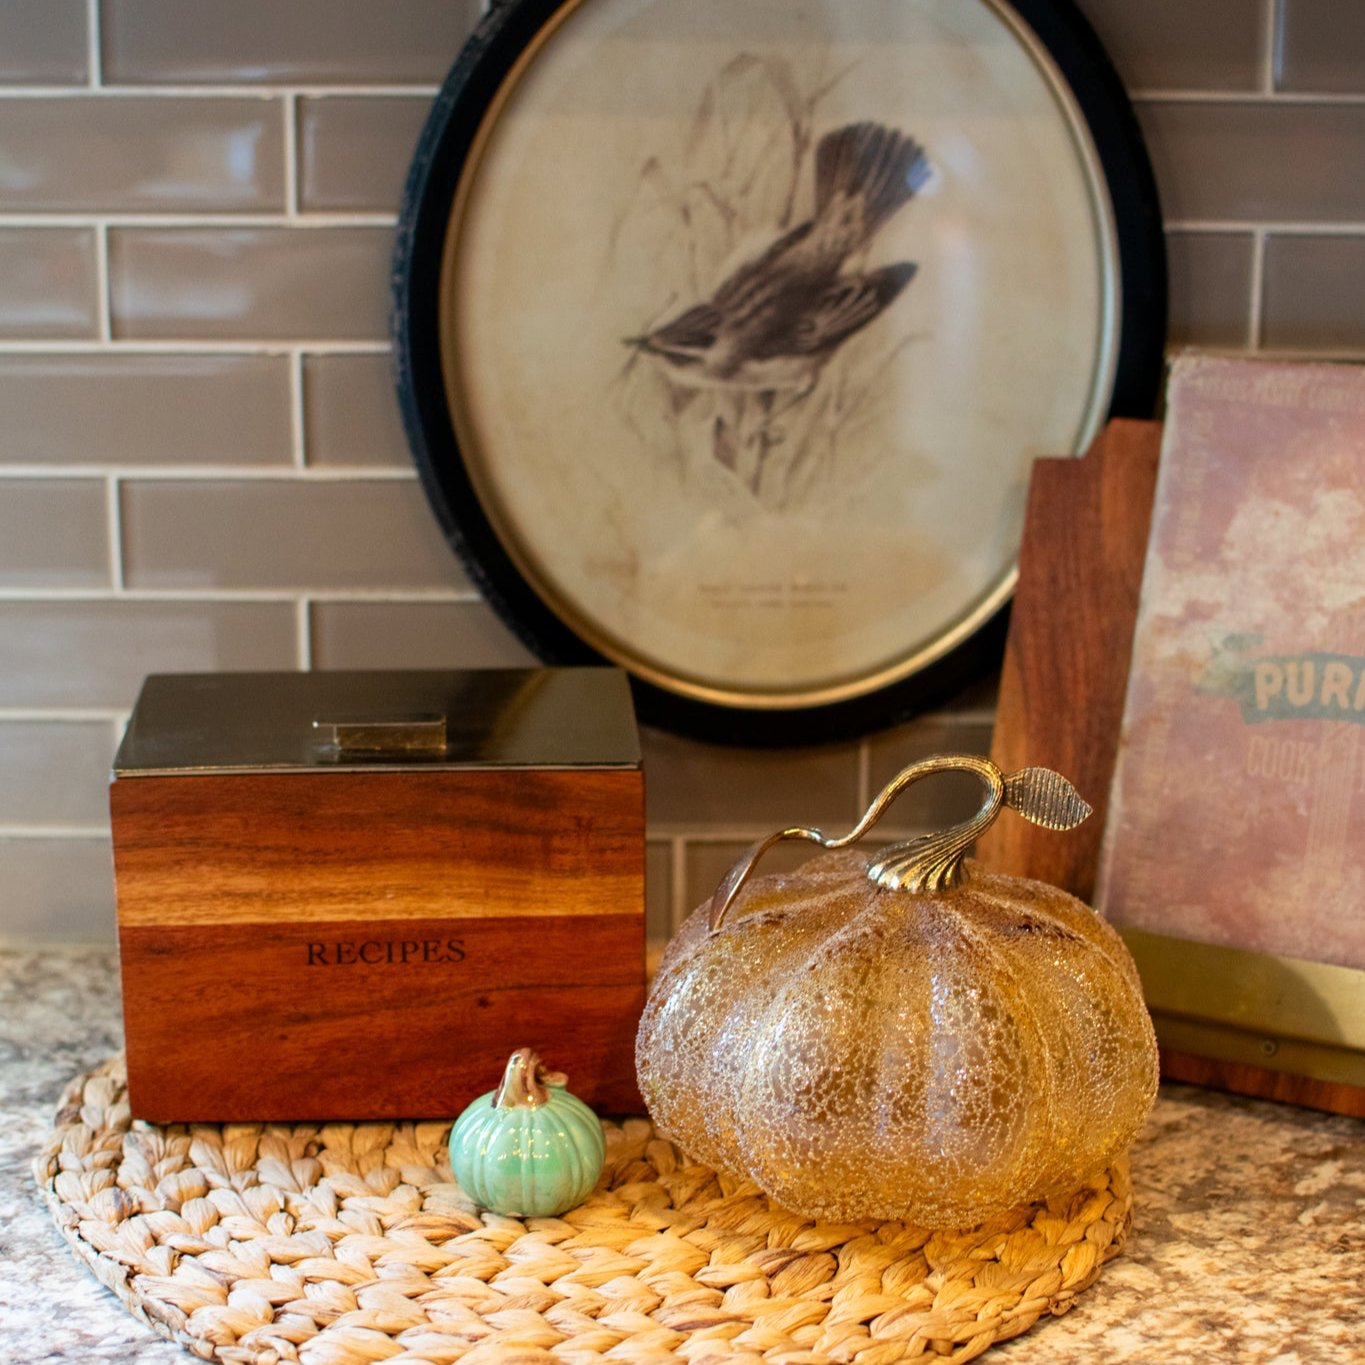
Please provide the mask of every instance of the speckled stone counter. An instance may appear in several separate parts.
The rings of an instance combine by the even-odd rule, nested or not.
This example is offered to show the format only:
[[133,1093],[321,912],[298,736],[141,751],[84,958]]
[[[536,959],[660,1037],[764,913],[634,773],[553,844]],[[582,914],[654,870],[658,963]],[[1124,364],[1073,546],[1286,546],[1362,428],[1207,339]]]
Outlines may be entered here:
[[[1129,1362],[1193,1365],[1209,1362],[1263,1362],[1267,1365],[1357,1365],[1365,1360],[1365,1122],[1174,1086],[1166,1089],[1132,1156],[1137,1217],[1128,1248],[1067,1314],[989,1352],[984,1359],[1045,1365]],[[185,1362],[192,1358],[136,1322],[73,1258],[51,1224],[28,1171],[66,1080],[116,1051],[120,1043],[117,973],[112,955],[104,952],[0,952],[0,1362]]]

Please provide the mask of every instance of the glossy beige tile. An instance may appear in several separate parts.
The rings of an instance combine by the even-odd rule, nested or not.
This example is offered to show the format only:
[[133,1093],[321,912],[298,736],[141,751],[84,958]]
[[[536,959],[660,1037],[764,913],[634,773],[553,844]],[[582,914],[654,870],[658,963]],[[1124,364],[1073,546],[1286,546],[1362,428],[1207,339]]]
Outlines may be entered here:
[[114,336],[139,339],[386,340],[392,232],[388,229],[360,227],[270,228],[113,228],[109,232],[110,283]]
[[1278,47],[1275,66],[1275,86],[1280,91],[1343,94],[1365,94],[1365,6],[1358,0],[1279,0]]
[[646,936],[649,941],[665,941],[674,933],[672,898],[673,847],[670,841],[648,841],[646,847],[645,876]]
[[109,586],[111,581],[106,484],[102,479],[71,480],[45,479],[12,479],[0,484],[0,588],[88,588]]
[[479,16],[480,0],[333,0],[231,0],[101,0],[103,66],[106,80],[113,82],[429,83],[440,80]]
[[1240,347],[1250,345],[1251,304],[1254,237],[1252,233],[1173,233],[1167,234],[1170,315],[1168,336],[1172,344],[1226,347]]
[[1266,245],[1262,315],[1262,344],[1269,348],[1296,351],[1365,353],[1365,236],[1289,235],[1271,234]]
[[0,827],[69,825],[108,826],[108,785],[112,759],[118,744],[117,726],[107,721],[56,722],[0,720]]
[[421,129],[431,105],[429,97],[325,96],[303,98],[298,102],[299,196],[303,210],[398,212],[406,173]]
[[39,339],[89,338],[98,334],[98,311],[94,229],[85,228],[0,228],[0,338]]
[[294,608],[290,603],[57,599],[36,601],[0,600],[0,708],[131,708],[144,677],[151,672],[293,669],[297,660]]
[[[872,737],[869,747],[869,796],[876,795],[902,768],[934,754],[962,753],[988,755],[994,721],[990,717],[957,719],[936,716],[913,721]],[[969,817],[980,807],[983,788],[973,776],[949,773],[927,778],[904,790],[877,826],[878,836],[942,829]]]
[[0,464],[231,465],[289,464],[292,459],[288,357],[245,355],[45,355],[0,355]]
[[316,355],[303,358],[304,425],[308,462],[313,465],[369,466],[374,465],[410,467],[412,462],[399,411],[390,356],[386,355]]
[[535,667],[539,661],[508,629],[484,602],[451,603],[337,602],[314,603],[311,608],[312,660],[316,668],[446,668]]
[[3,108],[4,155],[0,157],[0,211],[166,212],[189,211],[216,212],[281,210],[284,206],[283,103],[255,98],[213,99],[80,95],[9,101]]
[[757,835],[789,824],[851,824],[857,803],[857,744],[778,750],[739,749],[710,745],[647,727],[641,731],[646,774],[647,821],[652,831],[666,826],[689,829],[720,825],[739,828]]
[[46,85],[86,82],[87,77],[87,0],[4,0],[0,5],[0,83]]
[[122,486],[124,568],[127,585],[137,588],[279,588],[284,589],[389,588],[454,588],[467,586],[415,479],[372,481],[261,480],[129,481]]
[[0,936],[14,940],[56,943],[95,942],[112,946],[115,940],[115,896],[111,843],[105,836],[71,837],[0,837],[0,884],[5,890],[0,899]]
[[1165,221],[1183,220],[1332,222],[1365,219],[1365,176],[1350,171],[1359,165],[1365,141],[1365,104],[1233,101],[1157,101],[1140,105],[1138,113],[1157,176]]
[[1080,8],[1091,23],[1129,91],[1146,89],[1257,90],[1263,63],[1263,38],[1266,30],[1265,7],[1274,0],[1135,0],[1081,0]]

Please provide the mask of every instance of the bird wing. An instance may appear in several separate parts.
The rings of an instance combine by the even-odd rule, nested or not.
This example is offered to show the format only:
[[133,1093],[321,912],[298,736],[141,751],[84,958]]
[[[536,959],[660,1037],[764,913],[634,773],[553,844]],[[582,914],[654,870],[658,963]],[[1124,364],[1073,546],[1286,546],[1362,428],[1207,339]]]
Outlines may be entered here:
[[781,268],[783,257],[794,247],[808,237],[813,227],[813,221],[807,220],[780,236],[757,256],[739,266],[718,288],[713,298],[716,307],[723,310],[742,310],[750,301],[755,290],[771,288],[773,272]]
[[793,290],[780,312],[786,316],[774,316],[765,336],[753,349],[754,358],[771,358],[777,355],[814,355],[831,350],[852,334],[870,322],[888,306],[916,273],[917,266],[910,262],[903,262],[861,275],[838,277],[816,294]]

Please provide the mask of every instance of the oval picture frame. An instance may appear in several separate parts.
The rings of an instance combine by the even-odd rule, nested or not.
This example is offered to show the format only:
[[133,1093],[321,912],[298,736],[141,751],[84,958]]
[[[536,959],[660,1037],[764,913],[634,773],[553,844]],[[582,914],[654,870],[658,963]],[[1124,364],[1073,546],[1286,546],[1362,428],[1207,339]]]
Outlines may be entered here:
[[1151,416],[1160,390],[1166,327],[1165,258],[1156,188],[1132,109],[1097,39],[1068,0],[832,0],[796,10],[768,0],[515,0],[493,7],[464,47],[435,100],[408,174],[396,246],[392,327],[399,402],[421,481],[443,531],[482,594],[518,637],[548,664],[616,663],[631,673],[641,719],[685,734],[739,744],[796,744],[864,734],[926,708],[998,660],[1014,581],[1029,468],[1036,455],[1081,455],[1109,416]]

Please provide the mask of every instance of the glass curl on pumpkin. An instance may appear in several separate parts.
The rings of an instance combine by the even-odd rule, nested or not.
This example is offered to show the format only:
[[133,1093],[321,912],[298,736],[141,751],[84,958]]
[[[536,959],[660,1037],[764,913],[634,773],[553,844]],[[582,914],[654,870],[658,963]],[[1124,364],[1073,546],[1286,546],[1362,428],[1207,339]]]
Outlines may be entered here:
[[[1048,829],[1071,829],[1091,812],[1067,780],[1041,767],[1006,776],[986,758],[956,754],[928,759],[898,773],[850,833],[836,838],[797,825],[753,844],[668,946],[639,1024],[636,1053],[639,1085],[655,1125],[698,1161],[754,1181],[776,1204],[811,1218],[903,1220],[927,1227],[970,1227],[1024,1203],[1069,1193],[1113,1162],[1127,1147],[1150,1111],[1158,1081],[1156,1043],[1133,960],[1115,931],[1085,904],[1054,886],[985,870],[965,854],[1005,806]],[[871,862],[849,848],[868,833],[901,790],[945,770],[975,773],[988,790],[977,816],[949,830],[881,850]],[[750,876],[773,843],[795,839],[820,844],[823,850],[794,873]]]

